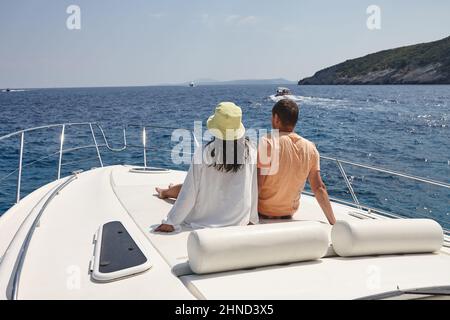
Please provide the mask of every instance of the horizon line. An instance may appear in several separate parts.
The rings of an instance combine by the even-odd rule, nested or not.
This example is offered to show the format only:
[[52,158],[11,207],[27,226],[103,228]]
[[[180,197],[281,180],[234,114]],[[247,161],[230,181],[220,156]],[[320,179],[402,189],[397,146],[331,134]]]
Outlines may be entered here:
[[[250,81],[259,81],[282,80],[287,81],[293,84],[297,85],[297,81],[283,78],[266,78],[258,79],[247,79],[225,80],[217,80],[211,79],[208,81],[202,81],[196,82],[196,80],[183,82],[171,83],[144,84],[128,85],[88,85],[74,86],[70,85],[66,86],[58,86],[28,87],[0,87],[2,91],[7,89],[14,90],[26,90],[49,89],[63,89],[104,88],[121,88],[144,87],[182,87],[187,85],[191,82],[197,83],[203,86],[214,86],[229,82]],[[244,85],[242,84],[227,84],[230,85]],[[263,84],[252,84],[255,85],[265,85]],[[277,82],[272,84],[277,85]]]

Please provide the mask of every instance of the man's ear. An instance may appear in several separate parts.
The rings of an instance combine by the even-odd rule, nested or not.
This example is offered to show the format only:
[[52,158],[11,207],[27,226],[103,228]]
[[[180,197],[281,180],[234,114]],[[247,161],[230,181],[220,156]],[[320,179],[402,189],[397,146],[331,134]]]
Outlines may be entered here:
[[279,128],[279,127],[281,123],[279,116],[277,114],[273,114],[272,117],[272,121],[275,127],[275,128]]

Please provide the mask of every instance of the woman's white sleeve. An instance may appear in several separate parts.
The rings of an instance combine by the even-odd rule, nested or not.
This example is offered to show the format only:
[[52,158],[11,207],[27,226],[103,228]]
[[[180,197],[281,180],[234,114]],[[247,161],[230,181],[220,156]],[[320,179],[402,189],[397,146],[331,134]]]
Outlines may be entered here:
[[258,192],[257,173],[257,169],[256,165],[252,164],[251,163],[252,173],[252,179],[251,184],[252,182],[251,203],[250,222],[253,224],[258,224],[259,222],[258,209]]
[[198,190],[198,172],[200,165],[196,164],[191,164],[188,172],[179,194],[177,200],[168,214],[167,219],[161,223],[178,226],[182,223],[192,210],[195,204],[197,196]]

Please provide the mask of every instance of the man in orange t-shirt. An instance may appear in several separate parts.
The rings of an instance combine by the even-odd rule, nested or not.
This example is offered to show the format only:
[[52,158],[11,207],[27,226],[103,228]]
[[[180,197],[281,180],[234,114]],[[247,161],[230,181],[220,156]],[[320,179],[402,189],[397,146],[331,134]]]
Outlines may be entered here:
[[275,132],[261,139],[258,152],[258,187],[259,191],[258,208],[259,213],[262,218],[282,219],[292,217],[299,207],[300,196],[307,179],[310,183],[311,188],[317,200],[330,224],[334,224],[336,220],[331,206],[326,188],[320,176],[320,158],[319,153],[313,143],[295,133],[294,129],[298,120],[299,108],[293,100],[283,99],[276,103],[272,110],[272,126]]

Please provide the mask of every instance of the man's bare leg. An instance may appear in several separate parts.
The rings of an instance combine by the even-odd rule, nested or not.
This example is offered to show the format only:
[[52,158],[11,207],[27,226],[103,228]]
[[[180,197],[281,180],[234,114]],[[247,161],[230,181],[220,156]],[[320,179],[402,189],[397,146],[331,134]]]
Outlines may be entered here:
[[178,184],[176,185],[170,184],[168,188],[166,189],[161,188],[157,187],[155,189],[158,194],[159,198],[163,199],[168,198],[172,198],[176,199],[178,196],[180,192],[182,185],[183,184]]

